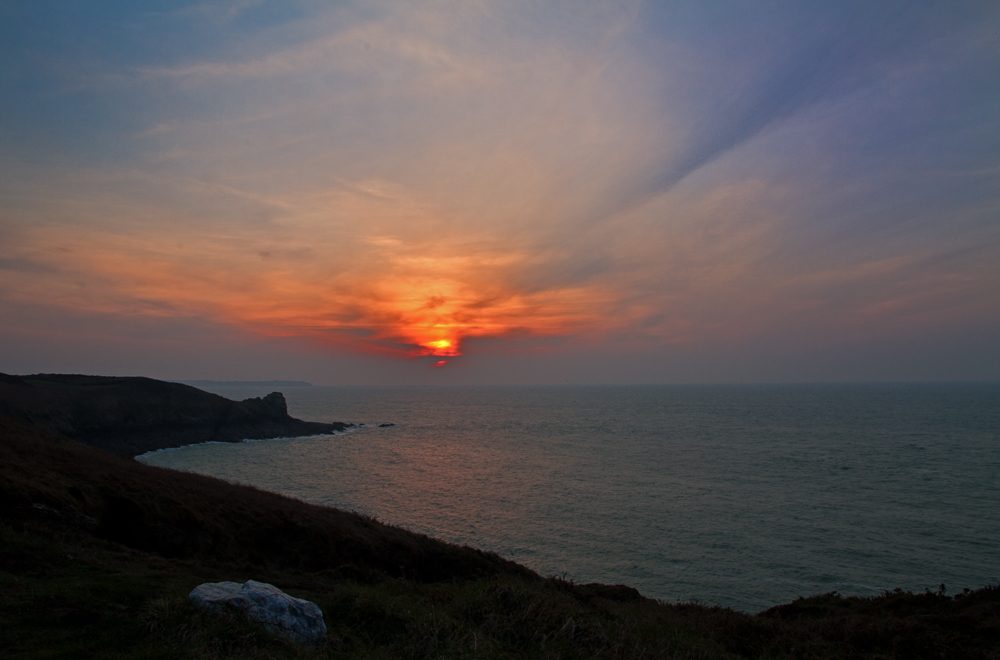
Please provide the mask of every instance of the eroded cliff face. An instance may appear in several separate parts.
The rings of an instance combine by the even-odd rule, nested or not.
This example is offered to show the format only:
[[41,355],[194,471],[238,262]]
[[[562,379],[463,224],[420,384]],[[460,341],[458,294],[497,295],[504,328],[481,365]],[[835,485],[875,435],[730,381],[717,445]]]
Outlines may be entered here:
[[302,421],[289,416],[284,396],[279,392],[238,402],[186,385],[139,377],[110,377],[52,374],[13,376],[0,374],[0,413],[36,426],[57,432],[115,454],[133,456],[150,451],[209,441],[237,442],[241,440],[325,434],[343,430],[348,425],[340,422],[324,423]]

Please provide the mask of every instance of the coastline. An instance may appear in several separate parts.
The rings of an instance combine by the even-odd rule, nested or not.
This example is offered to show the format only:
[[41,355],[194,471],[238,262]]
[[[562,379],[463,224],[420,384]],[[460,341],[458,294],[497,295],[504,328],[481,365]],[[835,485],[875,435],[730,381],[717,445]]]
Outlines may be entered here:
[[[545,575],[564,575],[578,581],[627,583],[652,598],[701,602],[753,613],[794,599],[836,590],[843,595],[870,596],[881,592],[852,584],[914,591],[984,587],[1000,578],[987,540],[996,538],[995,484],[988,481],[997,450],[989,419],[976,411],[993,410],[997,386],[884,386],[786,387],[389,388],[350,390],[322,387],[289,395],[289,408],[318,419],[336,413],[352,419],[388,418],[400,424],[386,433],[346,436],[330,442],[306,441],[245,451],[222,448],[173,457],[158,464],[215,475],[319,503],[355,510],[449,541],[498,552]],[[932,499],[941,488],[947,488],[946,501]]]
[[690,603],[672,603],[644,598],[633,588],[624,585],[580,584],[541,576],[490,553],[446,543],[359,516],[203,476],[156,468],[115,457],[52,433],[0,417],[0,583],[7,597],[0,604],[0,645],[15,656],[117,657],[121,658],[242,657],[300,658],[300,652],[238,617],[213,618],[188,605],[187,593],[200,582],[259,580],[320,605],[331,635],[317,657],[397,657],[728,658],[793,657],[836,658],[933,657],[992,658],[1000,638],[1000,586],[960,594],[895,592],[868,599],[823,595],[787,603],[754,615]]
[[212,440],[162,448],[152,450],[133,456],[133,459],[139,461],[144,457],[172,451],[205,445],[222,445],[291,440],[304,439],[316,437],[331,437],[351,433],[365,427],[365,425],[351,425],[342,430],[334,431],[328,433],[260,438],[245,438],[235,441],[222,441]]
[[328,434],[352,426],[343,422],[308,422],[289,416],[284,395],[273,391],[265,396],[236,401],[186,385],[139,377],[108,377],[62,374],[39,374],[24,376],[0,375],[0,413],[41,428],[60,433],[114,454],[133,457],[156,449],[213,441],[238,442],[245,438],[260,439]]
[[[964,387],[827,386],[792,391],[784,387],[643,387],[415,389],[391,388],[348,390],[317,387],[296,390],[293,408],[306,417],[390,418],[402,424],[396,431],[294,446],[262,446],[246,455],[265,468],[263,481],[237,463],[223,466],[224,451],[213,450],[204,455],[223,469],[192,469],[310,501],[360,511],[448,541],[491,550],[543,572],[602,582],[624,582],[655,598],[693,600],[753,612],[797,597],[837,590],[845,595],[872,596],[871,584],[918,591],[940,585],[976,588],[998,581],[993,561],[963,539],[993,538],[994,510],[975,507],[982,497],[940,521],[935,507],[909,512],[932,524],[939,541],[926,547],[921,526],[900,525],[909,510],[873,515],[887,517],[875,530],[852,523],[837,511],[869,516],[852,505],[858,488],[886,491],[885,480],[871,481],[901,465],[949,484],[979,483],[996,445],[965,422],[975,418],[961,402],[997,391]],[[726,503],[754,492],[766,466],[781,466],[785,486],[761,490],[755,498],[766,503],[770,494],[792,493],[807,508],[754,507],[752,497],[738,517],[754,519],[756,529],[740,533],[742,523]],[[706,427],[706,410],[716,419],[721,405],[753,412],[764,423],[764,443],[719,443],[731,426]],[[865,427],[843,426],[846,444],[821,430],[841,427],[842,420],[830,418],[805,435],[786,435],[785,410],[800,410],[813,421],[839,405],[864,413]],[[478,433],[491,418],[488,406],[516,411],[513,425],[491,439]],[[586,415],[551,414],[567,400],[583,401],[596,417],[616,422],[596,431]],[[777,542],[808,538],[799,554],[774,554],[767,529],[778,530]],[[694,415],[712,449],[699,458],[698,437],[684,435],[684,415]],[[899,428],[871,425],[886,411],[898,410],[913,419]],[[151,456],[141,461],[184,470],[187,459],[172,451],[161,463]],[[680,428],[680,443],[664,448],[660,429]],[[523,469],[532,466],[558,466],[556,480]],[[578,471],[573,465],[601,455],[599,471]],[[919,395],[920,410],[911,416],[898,402]],[[788,461],[812,467],[797,478],[788,469]],[[629,489],[615,474],[647,484],[642,490]],[[183,432],[167,446],[197,446]],[[919,493],[936,486],[924,478],[912,484]],[[277,433],[273,438],[311,438],[317,434]],[[959,455],[980,456],[973,466],[952,459]],[[812,522],[816,505],[826,512],[819,527]],[[670,417],[652,418],[645,411],[665,408]],[[297,475],[291,487],[281,481],[282,470]],[[907,491],[890,491],[884,496],[909,501]],[[550,429],[571,442],[545,440]],[[226,444],[260,440],[239,434]],[[528,498],[518,494],[522,484],[533,484]],[[665,533],[655,518],[675,521]],[[600,446],[613,441],[616,453],[607,455]],[[700,487],[724,497],[706,500]],[[819,453],[803,454],[808,442],[814,443]],[[641,442],[642,437],[655,440],[655,452]],[[683,461],[666,460],[677,451],[683,451]],[[489,500],[505,496],[501,508]],[[944,442],[930,442],[937,432]],[[804,491],[788,480],[808,485]],[[941,417],[941,407],[954,411]]]

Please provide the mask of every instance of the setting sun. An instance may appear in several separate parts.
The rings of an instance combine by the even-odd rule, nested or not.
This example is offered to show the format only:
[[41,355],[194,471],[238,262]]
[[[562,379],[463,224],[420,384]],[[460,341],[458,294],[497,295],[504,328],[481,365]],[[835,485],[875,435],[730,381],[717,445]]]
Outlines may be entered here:
[[[64,589],[26,563],[21,576],[4,564],[0,581],[25,580],[0,606],[0,655],[67,656],[100,640],[111,656],[210,655],[223,644],[235,656],[566,656],[669,657],[718,654],[857,655],[853,637],[828,631],[864,630],[866,658],[898,655],[899,630],[910,648],[996,659],[1000,579],[1000,140],[1000,2],[577,0],[166,0],[131,2],[0,2],[0,502],[0,537],[58,558],[60,576],[129,588],[128,612],[99,592],[47,635],[19,611],[57,614]],[[266,625],[258,635],[230,617],[212,624],[183,595],[208,576],[241,591],[250,579],[320,611],[302,631],[333,627],[315,649],[294,649],[307,636]]]
[[[1000,234],[997,230],[997,141],[995,16],[971,3],[941,4],[942,19],[887,20],[894,11],[858,9],[874,28],[839,7],[767,11],[732,9],[704,21],[665,2],[568,3],[567,24],[558,3],[358,3],[250,3],[198,0],[196,7],[228,7],[193,33],[194,49],[171,32],[204,11],[148,12],[129,4],[122,22],[78,2],[89,28],[18,2],[81,41],[2,40],[14,72],[0,76],[0,172],[0,356],[10,370],[58,370],[61,355],[74,355],[73,370],[105,368],[102,355],[130,374],[145,364],[173,377],[218,370],[246,375],[294,356],[316,381],[441,378],[422,369],[438,359],[462,362],[447,378],[481,381],[679,381],[772,379],[996,379]],[[112,32],[124,41],[117,46],[102,42]]]
[[424,343],[423,346],[431,350],[431,355],[445,356],[460,355],[456,347],[453,347],[452,341],[446,339],[442,339]]

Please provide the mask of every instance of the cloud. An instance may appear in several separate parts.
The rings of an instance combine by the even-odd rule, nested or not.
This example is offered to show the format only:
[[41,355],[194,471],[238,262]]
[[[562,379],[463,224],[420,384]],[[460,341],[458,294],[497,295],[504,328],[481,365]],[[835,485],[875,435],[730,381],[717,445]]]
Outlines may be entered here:
[[[913,182],[914,162],[933,163],[940,151],[919,138],[888,142],[897,108],[920,102],[927,89],[928,35],[957,41],[966,23],[956,20],[935,32],[903,10],[798,9],[794,16],[763,12],[704,22],[649,23],[643,6],[433,2],[332,8],[271,25],[250,22],[254,9],[219,11],[220,47],[188,56],[174,52],[131,68],[124,91],[109,91],[104,107],[146,127],[117,134],[83,165],[55,157],[34,169],[4,156],[6,232],[0,271],[0,301],[40,300],[79,313],[196,317],[267,337],[301,337],[321,346],[401,356],[452,356],[482,347],[572,344],[600,349],[725,344],[796,330],[820,343],[850,333],[904,331],[905,323],[934,324],[936,315],[986,319],[997,307],[985,293],[996,280],[997,237],[983,229],[982,213],[997,198],[962,196],[938,180],[920,189]],[[944,210],[918,230],[915,194],[937,195]],[[996,179],[996,163],[980,157],[968,169]],[[904,143],[929,149],[923,160],[907,158]],[[950,60],[935,76],[968,69]],[[964,132],[945,133],[941,143],[958,144]]]
[[[360,236],[368,248],[352,254],[313,224],[311,230],[295,226],[288,235],[279,227],[263,225],[258,232],[246,227],[177,233],[171,226],[147,227],[139,232],[123,233],[117,224],[102,227],[92,224],[79,227],[54,226],[26,228],[16,243],[29,248],[37,274],[48,272],[51,277],[0,277],[8,300],[23,302],[43,297],[50,303],[79,311],[159,315],[186,314],[233,324],[264,336],[303,336],[321,343],[406,355],[459,355],[464,341],[473,337],[567,334],[608,325],[606,300],[612,296],[594,286],[547,288],[533,292],[518,291],[506,281],[509,272],[534,257],[491,244],[491,239],[466,236],[402,241],[390,236]],[[347,205],[370,202],[369,195],[343,195],[339,201]]]
[[[929,53],[920,54],[936,42],[946,41],[949,49],[978,17],[973,14],[956,19],[952,13],[936,12],[923,20],[900,5],[875,8],[846,4],[821,17],[807,16],[782,27],[796,34],[779,50],[768,44],[755,44],[755,50],[740,55],[760,61],[750,70],[737,63],[731,71],[716,72],[715,94],[686,125],[685,136],[650,167],[591,210],[589,221],[599,221],[668,191],[690,175],[766,133],[779,130],[782,125],[825,103],[833,103],[867,86],[882,84],[888,69],[912,65],[915,53],[918,61],[928,59]],[[673,102],[681,94],[673,93],[664,102]]]

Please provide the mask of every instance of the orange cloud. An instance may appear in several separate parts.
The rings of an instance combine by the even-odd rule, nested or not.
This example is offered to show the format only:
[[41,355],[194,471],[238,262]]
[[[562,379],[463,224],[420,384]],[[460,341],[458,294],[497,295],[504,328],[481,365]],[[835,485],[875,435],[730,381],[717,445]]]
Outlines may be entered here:
[[[306,337],[321,344],[349,346],[359,350],[405,356],[459,357],[470,338],[567,336],[602,330],[616,323],[609,307],[618,296],[605,286],[579,285],[526,290],[513,283],[512,275],[532,259],[527,254],[441,242],[432,247],[419,246],[420,256],[400,242],[392,243],[392,249],[317,265],[316,259],[294,254],[282,258],[273,251],[223,249],[211,238],[201,236],[200,247],[189,252],[169,247],[177,243],[176,236],[127,236],[117,233],[64,229],[59,232],[37,230],[32,242],[48,249],[35,257],[59,264],[60,271],[50,280],[36,278],[33,285],[20,284],[22,300],[42,296],[50,303],[70,308],[152,315],[193,315],[211,318],[265,336]],[[84,287],[66,284],[73,279],[87,281]]]
[[249,299],[242,297],[218,300],[217,306],[224,320],[264,334],[309,336],[324,343],[349,344],[364,350],[387,351],[401,355],[451,357],[462,355],[467,339],[505,337],[515,334],[535,337],[577,334],[584,328],[597,328],[607,325],[608,319],[595,310],[601,309],[600,298],[607,298],[607,293],[591,289],[558,289],[535,292],[518,291],[506,286],[477,281],[465,271],[451,274],[436,273],[434,279],[391,275],[328,289],[320,282],[273,278],[269,290],[259,290]]

